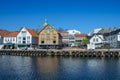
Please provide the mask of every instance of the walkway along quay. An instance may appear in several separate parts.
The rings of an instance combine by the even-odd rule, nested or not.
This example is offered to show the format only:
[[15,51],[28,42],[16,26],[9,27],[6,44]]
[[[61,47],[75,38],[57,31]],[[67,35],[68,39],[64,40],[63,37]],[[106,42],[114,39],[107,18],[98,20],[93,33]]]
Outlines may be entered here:
[[82,57],[120,57],[120,50],[91,50],[77,49],[69,49],[71,50],[67,49],[64,50],[60,49],[62,50],[50,49],[46,50],[48,49],[44,50],[12,50],[8,49],[10,50],[5,49],[1,49],[3,50],[0,50],[0,55],[4,55],[19,56],[37,56],[35,57],[40,56],[67,56]]

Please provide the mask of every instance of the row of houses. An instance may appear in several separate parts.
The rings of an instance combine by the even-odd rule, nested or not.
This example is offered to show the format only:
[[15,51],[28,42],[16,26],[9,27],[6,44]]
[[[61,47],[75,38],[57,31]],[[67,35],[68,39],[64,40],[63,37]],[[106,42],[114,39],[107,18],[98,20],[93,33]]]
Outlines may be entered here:
[[75,42],[78,46],[78,44],[81,44],[82,39],[87,37],[87,34],[80,34],[80,32],[76,30],[69,30],[65,32],[60,32],[55,29],[56,28],[51,25],[47,23],[47,22],[46,20],[42,28],[39,33],[36,33],[35,31],[25,27],[21,28],[20,30],[15,32],[11,32],[4,30],[0,30],[0,48],[9,49],[20,49],[24,48],[22,49],[29,48],[55,48],[68,47],[75,46]]
[[41,30],[37,34],[35,31],[25,27],[21,28],[20,30],[15,32],[11,32],[4,30],[0,30],[0,49],[2,48],[7,49],[5,48],[9,49],[13,48],[17,49],[24,48],[52,48],[75,47],[73,46],[77,47],[82,48],[84,44],[82,43],[83,39],[88,38],[90,43],[88,45],[90,49],[99,48],[120,48],[120,28],[107,28],[101,29],[103,28],[97,29],[96,29],[87,35],[88,34],[83,34],[79,31],[75,30],[69,30],[62,32],[57,31],[53,26],[47,23],[47,21],[45,21],[43,26]]
[[90,45],[94,45],[96,49],[97,48],[105,48],[118,49],[120,48],[120,28],[103,28],[105,29],[100,28],[100,29],[95,30],[89,34],[90,44]]

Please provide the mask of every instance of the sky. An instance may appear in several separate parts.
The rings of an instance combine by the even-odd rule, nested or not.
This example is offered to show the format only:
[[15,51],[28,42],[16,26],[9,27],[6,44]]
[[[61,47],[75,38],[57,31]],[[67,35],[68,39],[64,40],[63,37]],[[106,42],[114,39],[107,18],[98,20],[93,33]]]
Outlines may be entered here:
[[82,33],[88,33],[92,31],[93,29],[100,28],[116,27],[120,27],[120,0],[0,0],[0,29],[5,29],[11,31],[17,31],[21,29],[21,27],[27,27],[27,28],[40,30],[44,23],[45,19],[47,19],[48,23],[53,26],[57,29],[61,28],[66,29],[74,29],[78,30]]

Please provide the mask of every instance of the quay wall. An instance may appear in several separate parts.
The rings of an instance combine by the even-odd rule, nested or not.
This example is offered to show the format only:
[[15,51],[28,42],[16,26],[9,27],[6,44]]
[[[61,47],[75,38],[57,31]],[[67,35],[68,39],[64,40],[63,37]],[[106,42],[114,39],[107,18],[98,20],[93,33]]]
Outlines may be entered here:
[[4,55],[19,56],[67,56],[82,57],[120,57],[120,50],[77,50],[73,49],[67,50],[68,49],[64,50],[54,50],[56,49],[52,50],[53,49],[45,50],[11,50],[4,49],[0,50],[0,55]]

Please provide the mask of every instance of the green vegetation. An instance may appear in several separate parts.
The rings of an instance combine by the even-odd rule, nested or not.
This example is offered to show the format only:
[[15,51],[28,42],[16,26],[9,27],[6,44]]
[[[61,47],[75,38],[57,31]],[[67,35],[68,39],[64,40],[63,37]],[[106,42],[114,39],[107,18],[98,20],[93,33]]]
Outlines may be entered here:
[[87,48],[87,44],[91,43],[90,42],[89,39],[86,38],[82,40],[83,48]]
[[82,40],[82,44],[85,45],[89,44],[90,43],[89,39],[86,38]]

